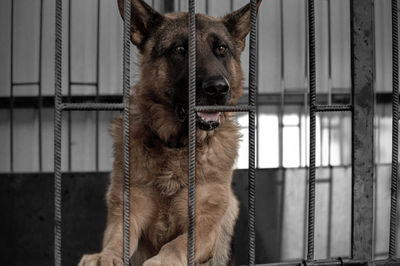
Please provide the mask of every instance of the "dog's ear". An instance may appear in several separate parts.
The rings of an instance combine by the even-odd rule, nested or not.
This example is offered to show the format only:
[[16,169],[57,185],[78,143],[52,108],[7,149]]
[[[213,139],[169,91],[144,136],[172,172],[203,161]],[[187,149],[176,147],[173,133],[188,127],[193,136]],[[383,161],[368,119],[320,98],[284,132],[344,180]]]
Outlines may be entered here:
[[[240,49],[244,49],[245,43],[245,39],[247,35],[250,31],[251,7],[250,3],[243,7],[227,15],[222,19],[224,23],[228,30],[234,38]],[[262,1],[263,0],[257,0],[257,11]]]
[[[142,0],[131,0],[131,39],[132,43],[141,48],[143,41],[147,38],[145,37],[153,31],[158,25],[160,25],[164,18],[163,16]],[[124,19],[124,0],[118,0],[118,5],[121,17]]]

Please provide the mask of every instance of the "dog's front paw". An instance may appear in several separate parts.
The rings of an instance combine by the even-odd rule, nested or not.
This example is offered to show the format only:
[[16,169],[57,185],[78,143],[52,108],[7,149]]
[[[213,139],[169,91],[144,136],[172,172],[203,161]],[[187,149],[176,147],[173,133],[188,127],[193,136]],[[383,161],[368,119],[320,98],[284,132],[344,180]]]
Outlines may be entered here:
[[124,266],[122,258],[119,257],[111,253],[105,252],[100,253],[87,255],[84,255],[78,265],[79,266]]
[[179,266],[184,265],[177,261],[173,262],[169,260],[162,259],[161,257],[157,256],[155,257],[153,257],[148,260],[144,262],[143,266]]

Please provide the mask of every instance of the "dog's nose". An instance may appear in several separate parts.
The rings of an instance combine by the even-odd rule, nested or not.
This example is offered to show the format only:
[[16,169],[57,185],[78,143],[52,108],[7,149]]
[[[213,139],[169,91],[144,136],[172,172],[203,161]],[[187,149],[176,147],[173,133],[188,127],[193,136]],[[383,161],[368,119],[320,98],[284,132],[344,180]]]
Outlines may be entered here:
[[212,78],[207,80],[202,83],[202,88],[205,93],[210,96],[224,96],[228,93],[230,88],[228,82],[225,78],[219,77],[215,78]]

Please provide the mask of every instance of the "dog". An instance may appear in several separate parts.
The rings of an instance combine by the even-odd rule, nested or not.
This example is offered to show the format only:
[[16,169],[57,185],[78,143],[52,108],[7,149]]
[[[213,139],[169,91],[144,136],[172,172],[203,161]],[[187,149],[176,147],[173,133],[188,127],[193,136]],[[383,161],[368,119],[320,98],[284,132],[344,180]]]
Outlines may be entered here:
[[[183,12],[162,15],[141,0],[132,0],[131,11],[131,42],[138,47],[140,76],[130,100],[130,209],[130,252],[132,265],[154,266],[158,265],[173,266],[187,265],[187,247],[188,213],[187,209],[188,179],[188,14]],[[207,112],[196,112],[196,162],[195,265],[221,266],[230,264],[230,245],[239,211],[239,204],[232,190],[231,184],[234,165],[237,158],[240,135],[233,113]],[[202,14],[196,14],[196,105],[234,105],[242,95],[243,76],[239,57],[245,46],[245,39],[250,30],[250,3],[240,9],[220,18],[215,18]],[[80,261],[79,266],[102,265],[123,265],[122,237],[123,189],[123,135],[122,116],[113,121],[111,132],[114,140],[114,163],[107,194],[108,213],[102,251],[98,254],[84,255]],[[117,0],[122,19],[124,12],[124,0]],[[258,0],[257,9],[262,3]]]

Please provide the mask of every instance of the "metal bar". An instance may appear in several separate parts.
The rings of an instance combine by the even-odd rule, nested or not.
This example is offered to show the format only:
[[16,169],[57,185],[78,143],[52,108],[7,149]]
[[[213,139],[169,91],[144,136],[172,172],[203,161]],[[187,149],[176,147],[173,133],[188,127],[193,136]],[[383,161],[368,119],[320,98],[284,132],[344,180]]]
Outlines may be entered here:
[[105,111],[110,110],[108,111],[115,110],[124,110],[125,106],[123,103],[65,103],[63,104],[62,105],[62,110],[69,111]]
[[399,84],[398,55],[398,13],[397,0],[391,0],[392,10],[392,53],[393,79],[392,77],[393,94],[392,113],[393,111],[392,132],[392,164],[391,187],[391,201],[390,224],[389,253],[389,258],[392,259],[395,257],[396,253],[397,225],[396,226],[397,214],[397,197],[398,192],[397,188],[398,184],[398,145],[399,140],[398,133],[399,129],[398,125],[399,117]]
[[372,265],[379,266],[383,265],[388,266],[396,266],[400,264],[400,259],[390,260],[376,260],[372,261],[364,260],[354,260],[347,258],[339,258],[335,259],[326,259],[316,260],[311,262],[299,261],[295,261],[283,262],[273,263],[257,264],[257,266],[312,266],[331,266],[335,265],[354,266],[363,266]]
[[[70,98],[67,95],[62,97],[64,103],[89,103],[101,103],[105,104],[112,103],[122,103],[122,95],[100,95],[97,97],[94,95],[75,95]],[[13,98],[13,104],[14,108],[39,108],[38,104],[39,100],[39,96],[17,96]],[[280,106],[282,100],[281,97],[282,97],[281,93],[263,93],[257,95],[257,104],[261,106],[266,105]],[[296,106],[307,105],[307,101],[305,101],[305,97],[309,97],[307,93],[289,93],[285,92],[284,102],[285,106],[291,105]],[[350,107],[352,105],[345,105],[350,99],[350,95],[342,93],[332,93],[332,102],[335,105],[346,106]],[[391,104],[393,99],[392,93],[385,92],[381,92],[375,94],[377,104]],[[54,108],[54,96],[42,96],[42,108]],[[11,109],[11,102],[10,97],[0,97],[0,109]],[[324,93],[318,93],[319,106],[328,105],[328,94]],[[246,99],[247,95],[238,100],[238,106],[248,106],[248,99]],[[227,110],[230,111],[236,112],[236,110]],[[201,106],[197,106],[196,108],[202,108]],[[342,111],[349,111],[347,110],[339,110]]]
[[314,258],[314,236],[315,202],[315,157],[316,119],[316,85],[315,40],[315,19],[314,0],[308,0],[308,24],[309,32],[308,30],[309,48],[309,83],[310,111],[310,141],[309,176],[308,199],[308,226],[307,249],[307,260],[312,261]]
[[200,112],[244,112],[255,111],[255,106],[247,105],[237,105],[235,106],[195,106],[194,109],[195,111]]
[[350,105],[315,105],[314,108],[315,108],[315,112],[337,112],[352,111],[352,106]]
[[13,73],[14,49],[13,45],[14,41],[14,1],[12,0],[11,3],[11,15],[10,46],[10,113],[9,111],[10,118],[9,116],[10,122],[10,172],[14,172],[14,104],[13,81]]
[[256,248],[255,237],[255,118],[256,114],[255,106],[256,102],[257,64],[257,0],[251,0],[250,3],[251,7],[250,26],[250,39],[249,62],[249,105],[251,108],[249,112],[249,162],[248,193],[248,216],[249,238],[248,261],[248,265],[254,265],[255,263]]
[[195,111],[196,97],[196,32],[195,9],[195,0],[189,0],[189,66],[188,64],[189,72],[189,119],[189,162],[188,185],[188,247],[188,266],[194,266],[195,264],[195,213],[195,195],[196,173],[196,115]]
[[352,120],[352,177],[353,181],[352,186],[352,258],[366,260],[371,260],[373,252],[372,248],[373,232],[373,196],[374,158],[373,154],[374,146],[374,91],[373,87],[374,67],[374,44],[373,33],[374,28],[373,19],[374,13],[372,0],[351,0],[351,48],[352,102],[353,107]]
[[130,235],[130,214],[131,210],[130,205],[130,156],[129,148],[130,122],[129,95],[130,97],[130,43],[131,21],[131,0],[124,0],[124,13],[123,36],[123,103],[124,107],[123,116],[123,170],[124,177],[123,192],[123,260],[125,266],[130,266],[130,241],[129,243]]
[[62,0],[56,0],[56,15],[55,22],[56,20],[55,31],[55,99],[54,106],[55,104],[54,115],[54,184],[55,188],[54,195],[54,221],[55,225],[54,242],[54,265],[61,266],[62,258],[62,245],[61,247],[62,241],[62,199],[61,192],[62,186],[61,163],[61,151],[62,117],[62,107],[61,109],[62,99],[62,56]]
[[43,0],[40,0],[40,15],[39,36],[39,71],[38,75],[39,81],[38,92],[39,96],[38,103],[38,121],[39,125],[38,138],[39,147],[38,151],[39,167],[39,172],[42,172],[43,168],[43,162],[42,141],[42,109],[42,101],[43,103],[42,96],[42,53],[43,25],[43,13],[44,15],[43,6]]

